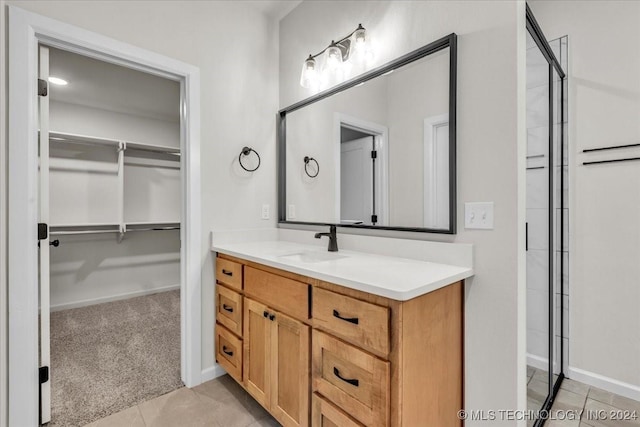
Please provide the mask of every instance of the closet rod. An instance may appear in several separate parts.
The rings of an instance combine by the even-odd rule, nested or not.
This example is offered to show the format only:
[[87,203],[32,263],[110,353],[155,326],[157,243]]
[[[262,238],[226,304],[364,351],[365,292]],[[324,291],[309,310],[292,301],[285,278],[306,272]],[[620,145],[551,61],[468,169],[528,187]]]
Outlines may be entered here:
[[50,234],[53,235],[72,235],[93,234],[117,233],[119,233],[119,230],[69,230],[67,231],[51,231]]
[[176,230],[180,230],[180,229],[179,225],[175,227],[159,227],[145,228],[141,228],[127,229],[126,232],[143,231],[161,231]]

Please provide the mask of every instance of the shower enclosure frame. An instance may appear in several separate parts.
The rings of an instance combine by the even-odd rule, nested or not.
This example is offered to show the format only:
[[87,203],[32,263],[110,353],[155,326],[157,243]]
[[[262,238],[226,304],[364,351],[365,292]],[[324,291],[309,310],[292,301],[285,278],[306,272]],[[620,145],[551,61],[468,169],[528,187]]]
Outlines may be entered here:
[[[533,427],[542,427],[546,421],[562,382],[565,377],[564,372],[564,305],[564,273],[565,267],[562,253],[559,259],[559,264],[555,262],[556,256],[556,247],[554,243],[555,227],[555,215],[554,196],[556,192],[554,181],[555,166],[554,161],[554,127],[555,105],[553,81],[555,71],[560,79],[560,103],[559,150],[561,170],[560,174],[560,217],[558,222],[559,230],[560,248],[564,248],[564,211],[565,205],[564,186],[564,174],[562,173],[565,137],[564,133],[565,111],[565,85],[567,76],[549,43],[528,4],[526,4],[526,27],[548,64],[549,103],[548,107],[549,123],[548,147],[549,153],[549,174],[548,178],[549,214],[549,261],[548,282],[549,292],[548,355],[549,367],[548,371],[550,390],[541,408],[541,413],[546,414],[536,419]],[[555,296],[554,281],[556,264],[559,270],[560,304],[559,308],[560,332],[559,349],[560,353],[558,379],[554,382],[554,366],[555,328],[554,321]]]

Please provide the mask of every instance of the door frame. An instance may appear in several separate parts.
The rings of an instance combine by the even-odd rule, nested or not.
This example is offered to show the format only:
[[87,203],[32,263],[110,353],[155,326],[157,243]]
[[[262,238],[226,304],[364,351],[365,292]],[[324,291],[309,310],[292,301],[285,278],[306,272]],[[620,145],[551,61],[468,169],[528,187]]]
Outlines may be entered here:
[[41,43],[181,82],[181,168],[182,192],[181,257],[181,378],[188,388],[201,383],[201,250],[200,103],[200,83],[199,68],[83,29],[8,5],[9,25],[8,64],[9,89],[8,156],[8,345],[9,425],[37,426],[39,405],[38,350],[38,269],[37,244],[38,194],[38,143],[37,82],[38,44]]
[[[431,172],[430,189],[423,188],[423,226],[426,228],[432,228],[431,226],[427,227],[427,212],[431,210],[431,220],[436,218],[437,214],[432,203],[433,199],[437,193],[436,188],[435,170],[437,169],[436,158],[435,154],[437,150],[435,135],[435,130],[440,126],[449,125],[449,114],[445,113],[428,117],[424,119],[423,137],[423,156],[424,160],[423,181],[423,186],[426,187],[427,178],[426,174]],[[450,207],[450,204],[447,200],[447,211]],[[450,175],[447,170],[448,178]],[[429,193],[430,197],[426,197]]]
[[379,154],[376,160],[380,165],[380,173],[376,174],[374,185],[379,196],[379,201],[376,210],[380,218],[379,225],[384,226],[389,226],[389,184],[388,186],[389,154],[388,139],[389,131],[387,126],[382,125],[342,113],[334,113],[334,152],[335,176],[334,180],[335,184],[335,213],[336,223],[340,225],[341,215],[340,197],[341,193],[340,169],[341,163],[341,129],[343,126],[351,129],[360,131],[374,136],[374,141],[375,147]]

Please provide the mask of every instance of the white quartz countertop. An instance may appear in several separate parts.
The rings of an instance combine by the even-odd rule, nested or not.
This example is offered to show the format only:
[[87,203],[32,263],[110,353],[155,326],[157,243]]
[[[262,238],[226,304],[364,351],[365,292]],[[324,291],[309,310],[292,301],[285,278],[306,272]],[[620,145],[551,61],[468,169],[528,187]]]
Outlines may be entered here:
[[245,243],[214,244],[211,250],[221,253],[336,284],[400,301],[405,301],[427,293],[472,276],[473,268],[424,261],[345,250],[337,252],[328,252],[326,248],[285,241],[275,240]]

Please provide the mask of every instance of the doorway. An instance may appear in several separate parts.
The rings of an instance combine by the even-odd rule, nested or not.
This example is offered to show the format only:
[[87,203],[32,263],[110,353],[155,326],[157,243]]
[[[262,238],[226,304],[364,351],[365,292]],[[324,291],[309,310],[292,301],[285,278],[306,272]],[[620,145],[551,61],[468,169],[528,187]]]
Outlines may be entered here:
[[352,224],[374,226],[383,226],[388,225],[388,182],[387,178],[388,164],[388,127],[356,118],[336,113],[336,151],[336,162],[339,166],[336,170],[336,217],[341,224]]
[[41,385],[41,423],[51,422],[55,425],[82,425],[181,387],[180,370],[180,208],[181,192],[180,141],[180,86],[179,82],[42,44],[39,48],[39,83],[47,90],[39,92],[39,223],[47,225],[49,236],[40,239],[40,365],[48,368],[49,379]]
[[47,249],[52,242],[48,228],[39,227],[38,190],[38,88],[38,49],[42,44],[172,80],[180,84],[179,133],[181,190],[180,205],[180,270],[179,274],[180,312],[180,378],[189,388],[201,382],[200,253],[201,249],[199,151],[199,72],[195,67],[112,39],[23,10],[9,5],[9,136],[8,141],[9,161],[8,260],[11,267],[8,272],[9,312],[9,425],[35,425],[39,423],[40,411],[41,386],[49,381],[49,367],[40,363],[38,326],[39,286],[38,237],[43,237],[39,244]]

